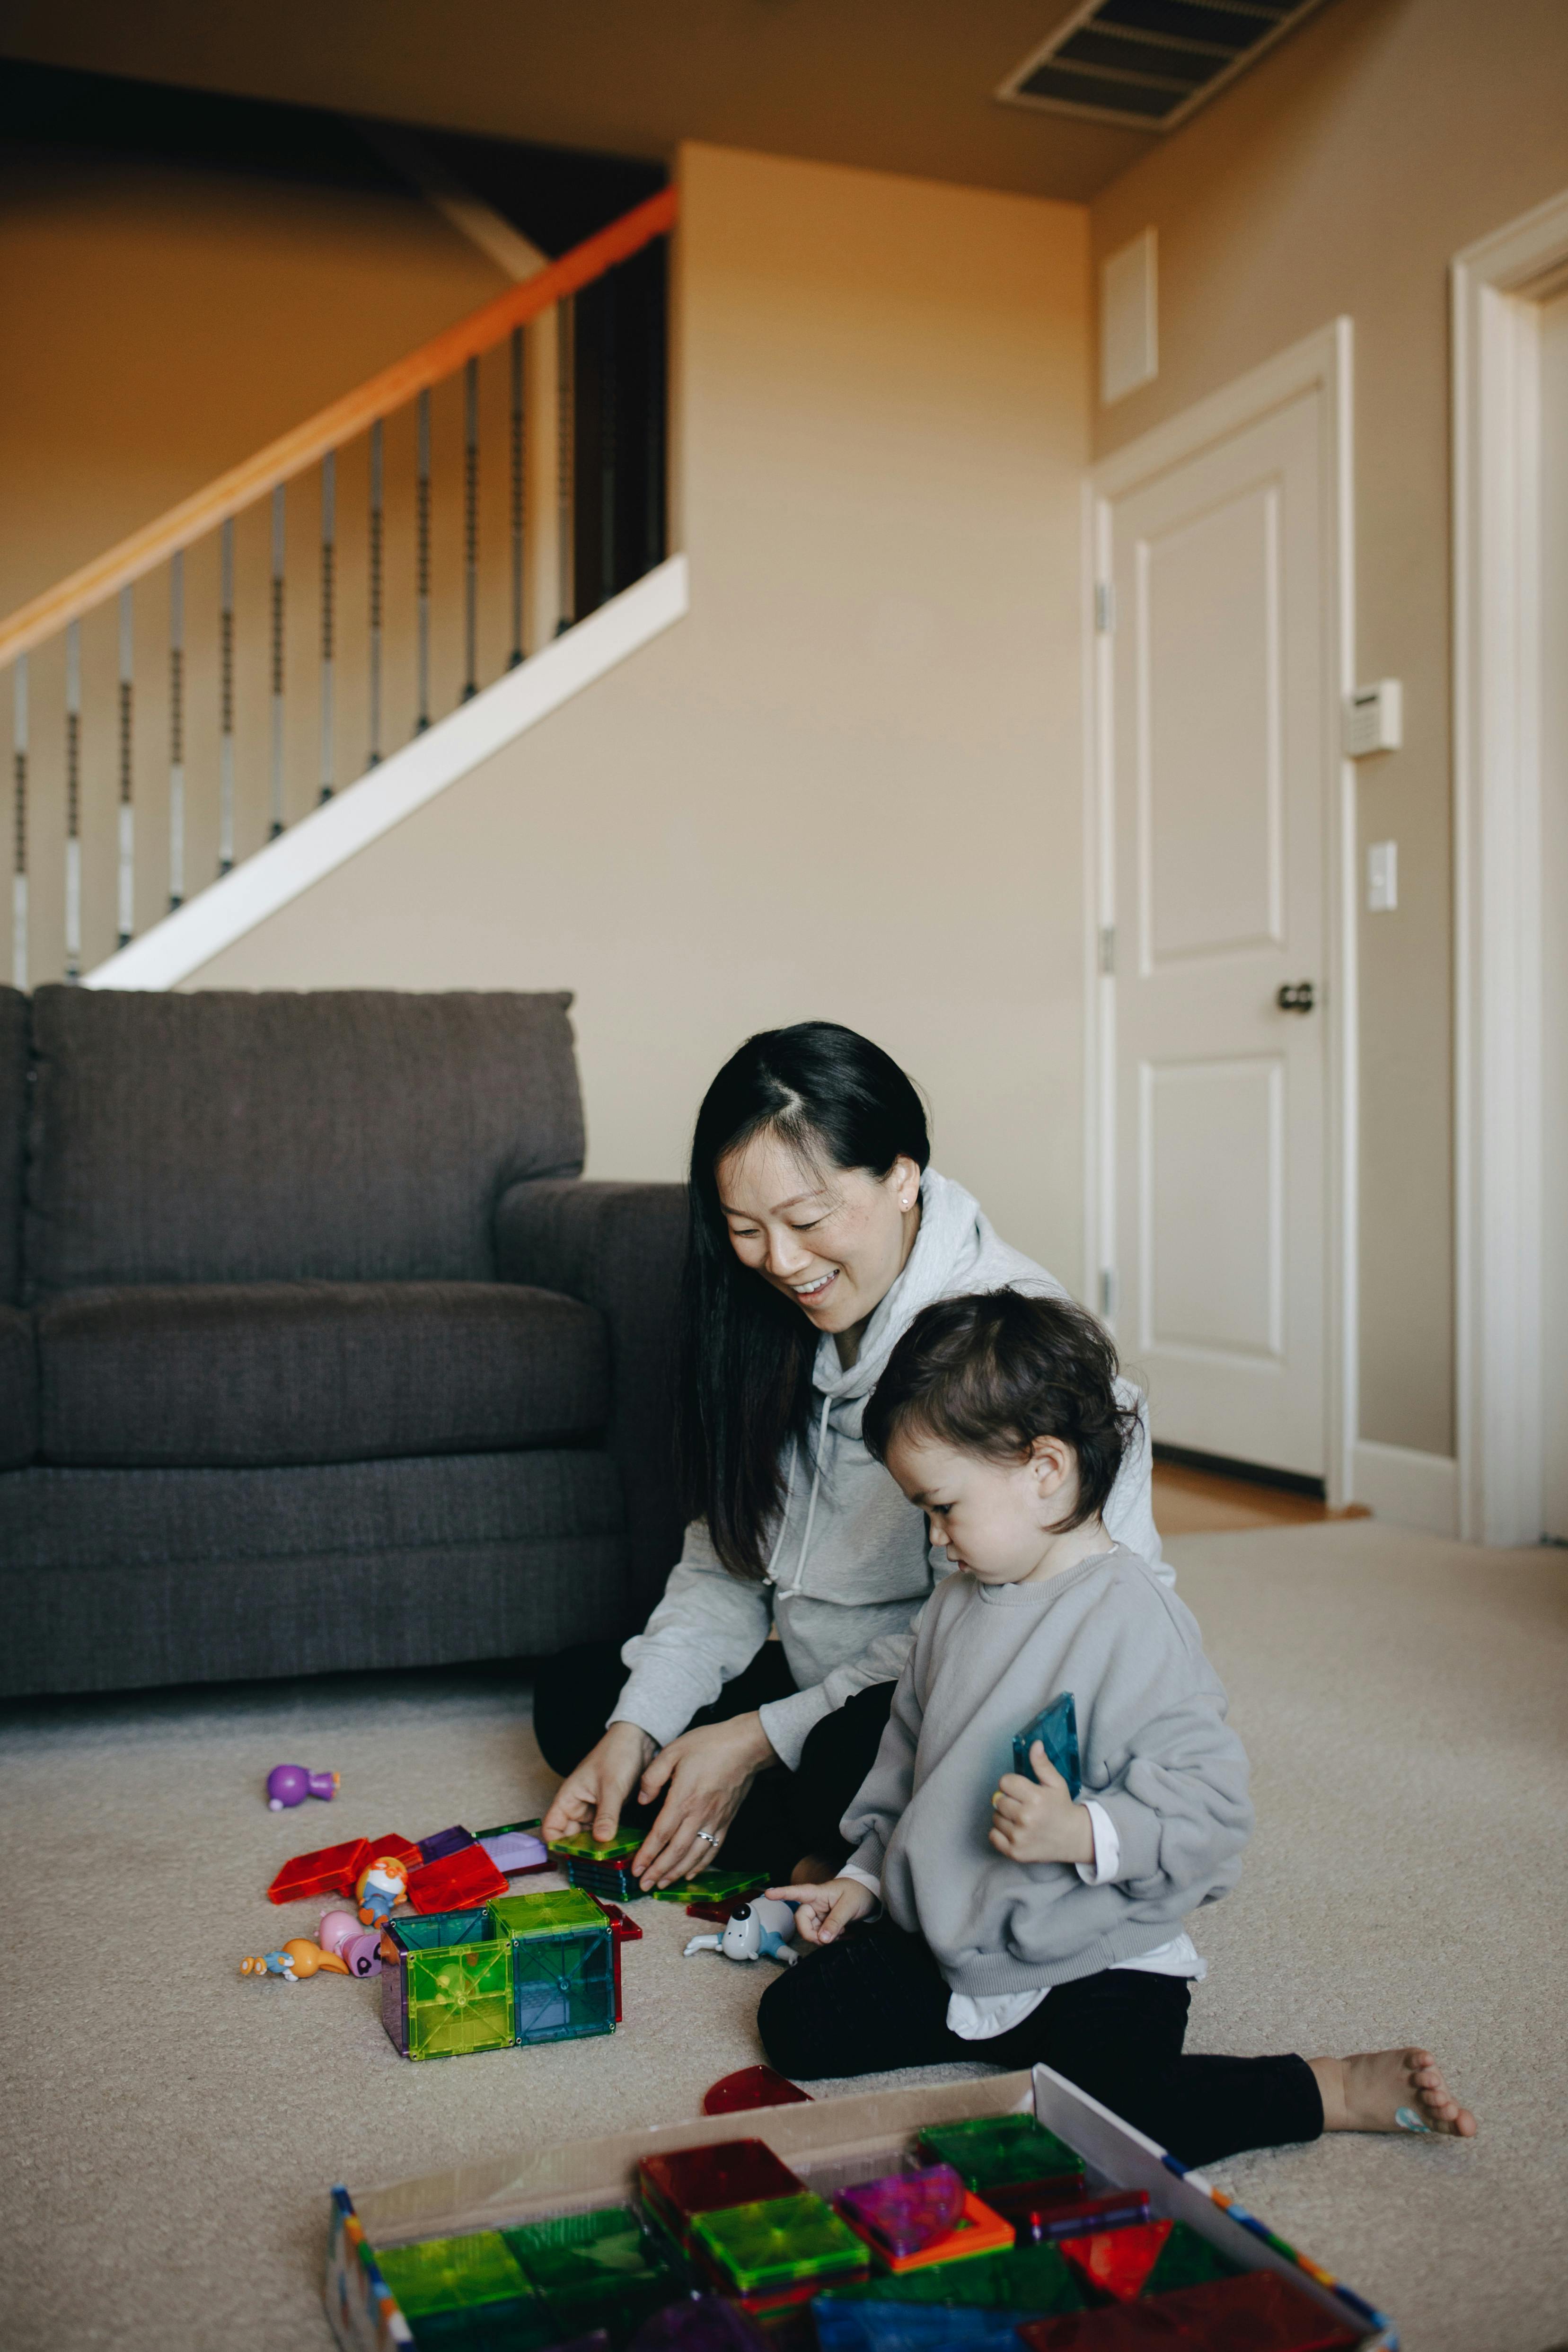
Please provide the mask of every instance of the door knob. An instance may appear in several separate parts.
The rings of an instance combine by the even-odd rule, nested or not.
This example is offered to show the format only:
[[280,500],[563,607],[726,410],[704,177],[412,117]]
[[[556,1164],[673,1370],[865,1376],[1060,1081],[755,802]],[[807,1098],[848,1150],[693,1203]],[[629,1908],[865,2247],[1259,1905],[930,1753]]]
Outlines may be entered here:
[[1284,984],[1278,990],[1276,1002],[1280,1011],[1308,1013],[1314,1010],[1315,999],[1314,985],[1310,980],[1293,985]]

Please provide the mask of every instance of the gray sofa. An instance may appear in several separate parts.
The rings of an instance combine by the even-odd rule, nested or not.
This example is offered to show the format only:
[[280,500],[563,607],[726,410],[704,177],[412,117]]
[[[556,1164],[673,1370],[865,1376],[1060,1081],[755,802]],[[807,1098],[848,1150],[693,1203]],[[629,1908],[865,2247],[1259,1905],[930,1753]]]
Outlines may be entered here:
[[671,1341],[685,1223],[680,1185],[583,1182],[584,1132],[566,994],[119,993],[46,987],[31,998],[0,990],[0,1692],[14,1696],[532,1655],[626,1628],[644,1613],[679,1549],[668,1445]]

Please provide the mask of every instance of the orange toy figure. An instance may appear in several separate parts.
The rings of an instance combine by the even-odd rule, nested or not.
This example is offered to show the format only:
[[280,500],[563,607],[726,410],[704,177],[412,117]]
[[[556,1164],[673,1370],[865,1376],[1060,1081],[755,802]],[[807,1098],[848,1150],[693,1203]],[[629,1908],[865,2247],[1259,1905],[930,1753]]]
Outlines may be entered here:
[[374,1858],[356,1880],[355,1890],[359,1918],[366,1927],[381,1927],[398,1901],[406,1897],[408,1874],[405,1864],[395,1857],[384,1855]]
[[265,1955],[243,1959],[240,1969],[242,1975],[274,1975],[291,1984],[322,1971],[348,1974],[352,1973],[342,1958],[325,1951],[311,1939],[301,1937],[290,1939],[279,1949]]

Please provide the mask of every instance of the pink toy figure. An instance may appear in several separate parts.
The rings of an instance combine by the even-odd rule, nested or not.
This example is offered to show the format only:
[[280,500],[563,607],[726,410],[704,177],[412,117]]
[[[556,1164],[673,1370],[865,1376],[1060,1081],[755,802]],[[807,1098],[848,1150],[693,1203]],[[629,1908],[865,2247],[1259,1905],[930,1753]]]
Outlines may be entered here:
[[341,1956],[350,1974],[361,1979],[382,1973],[382,1934],[378,1928],[358,1934],[342,1948]]
[[343,1958],[326,1952],[308,1937],[291,1938],[279,1949],[268,1954],[241,1960],[241,1975],[274,1975],[291,1984],[321,1972],[351,1973]]
[[286,1764],[274,1768],[268,1777],[267,1790],[269,1810],[278,1811],[297,1806],[309,1797],[329,1802],[335,1795],[341,1782],[336,1772],[312,1772],[301,1766]]
[[408,1870],[404,1863],[394,1857],[384,1855],[375,1858],[359,1876],[355,1888],[359,1921],[366,1927],[378,1929],[389,1916],[396,1903],[406,1896]]
[[354,1913],[342,1909],[331,1909],[323,1913],[319,1925],[317,1941],[324,1951],[336,1956],[342,1956],[348,1944],[363,1933],[361,1923]]

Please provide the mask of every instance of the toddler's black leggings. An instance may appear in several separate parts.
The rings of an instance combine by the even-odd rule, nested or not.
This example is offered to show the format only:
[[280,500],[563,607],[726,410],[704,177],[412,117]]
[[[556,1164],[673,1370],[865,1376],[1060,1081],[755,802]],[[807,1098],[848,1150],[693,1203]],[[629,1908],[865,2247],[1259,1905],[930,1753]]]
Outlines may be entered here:
[[844,2077],[924,2065],[980,2061],[1016,2070],[1047,2063],[1188,2165],[1202,2165],[1245,2149],[1316,2138],[1323,2127],[1321,2100],[1311,2069],[1296,2054],[1246,2058],[1182,2054],[1190,1997],[1186,1979],[1126,1969],[1107,1970],[1053,1990],[1024,2022],[995,2039],[972,2042],[953,2034],[944,2023],[949,1990],[926,1943],[885,1918],[805,1955],[766,1989],[759,2008],[759,2026],[769,2062],[790,2078]]

